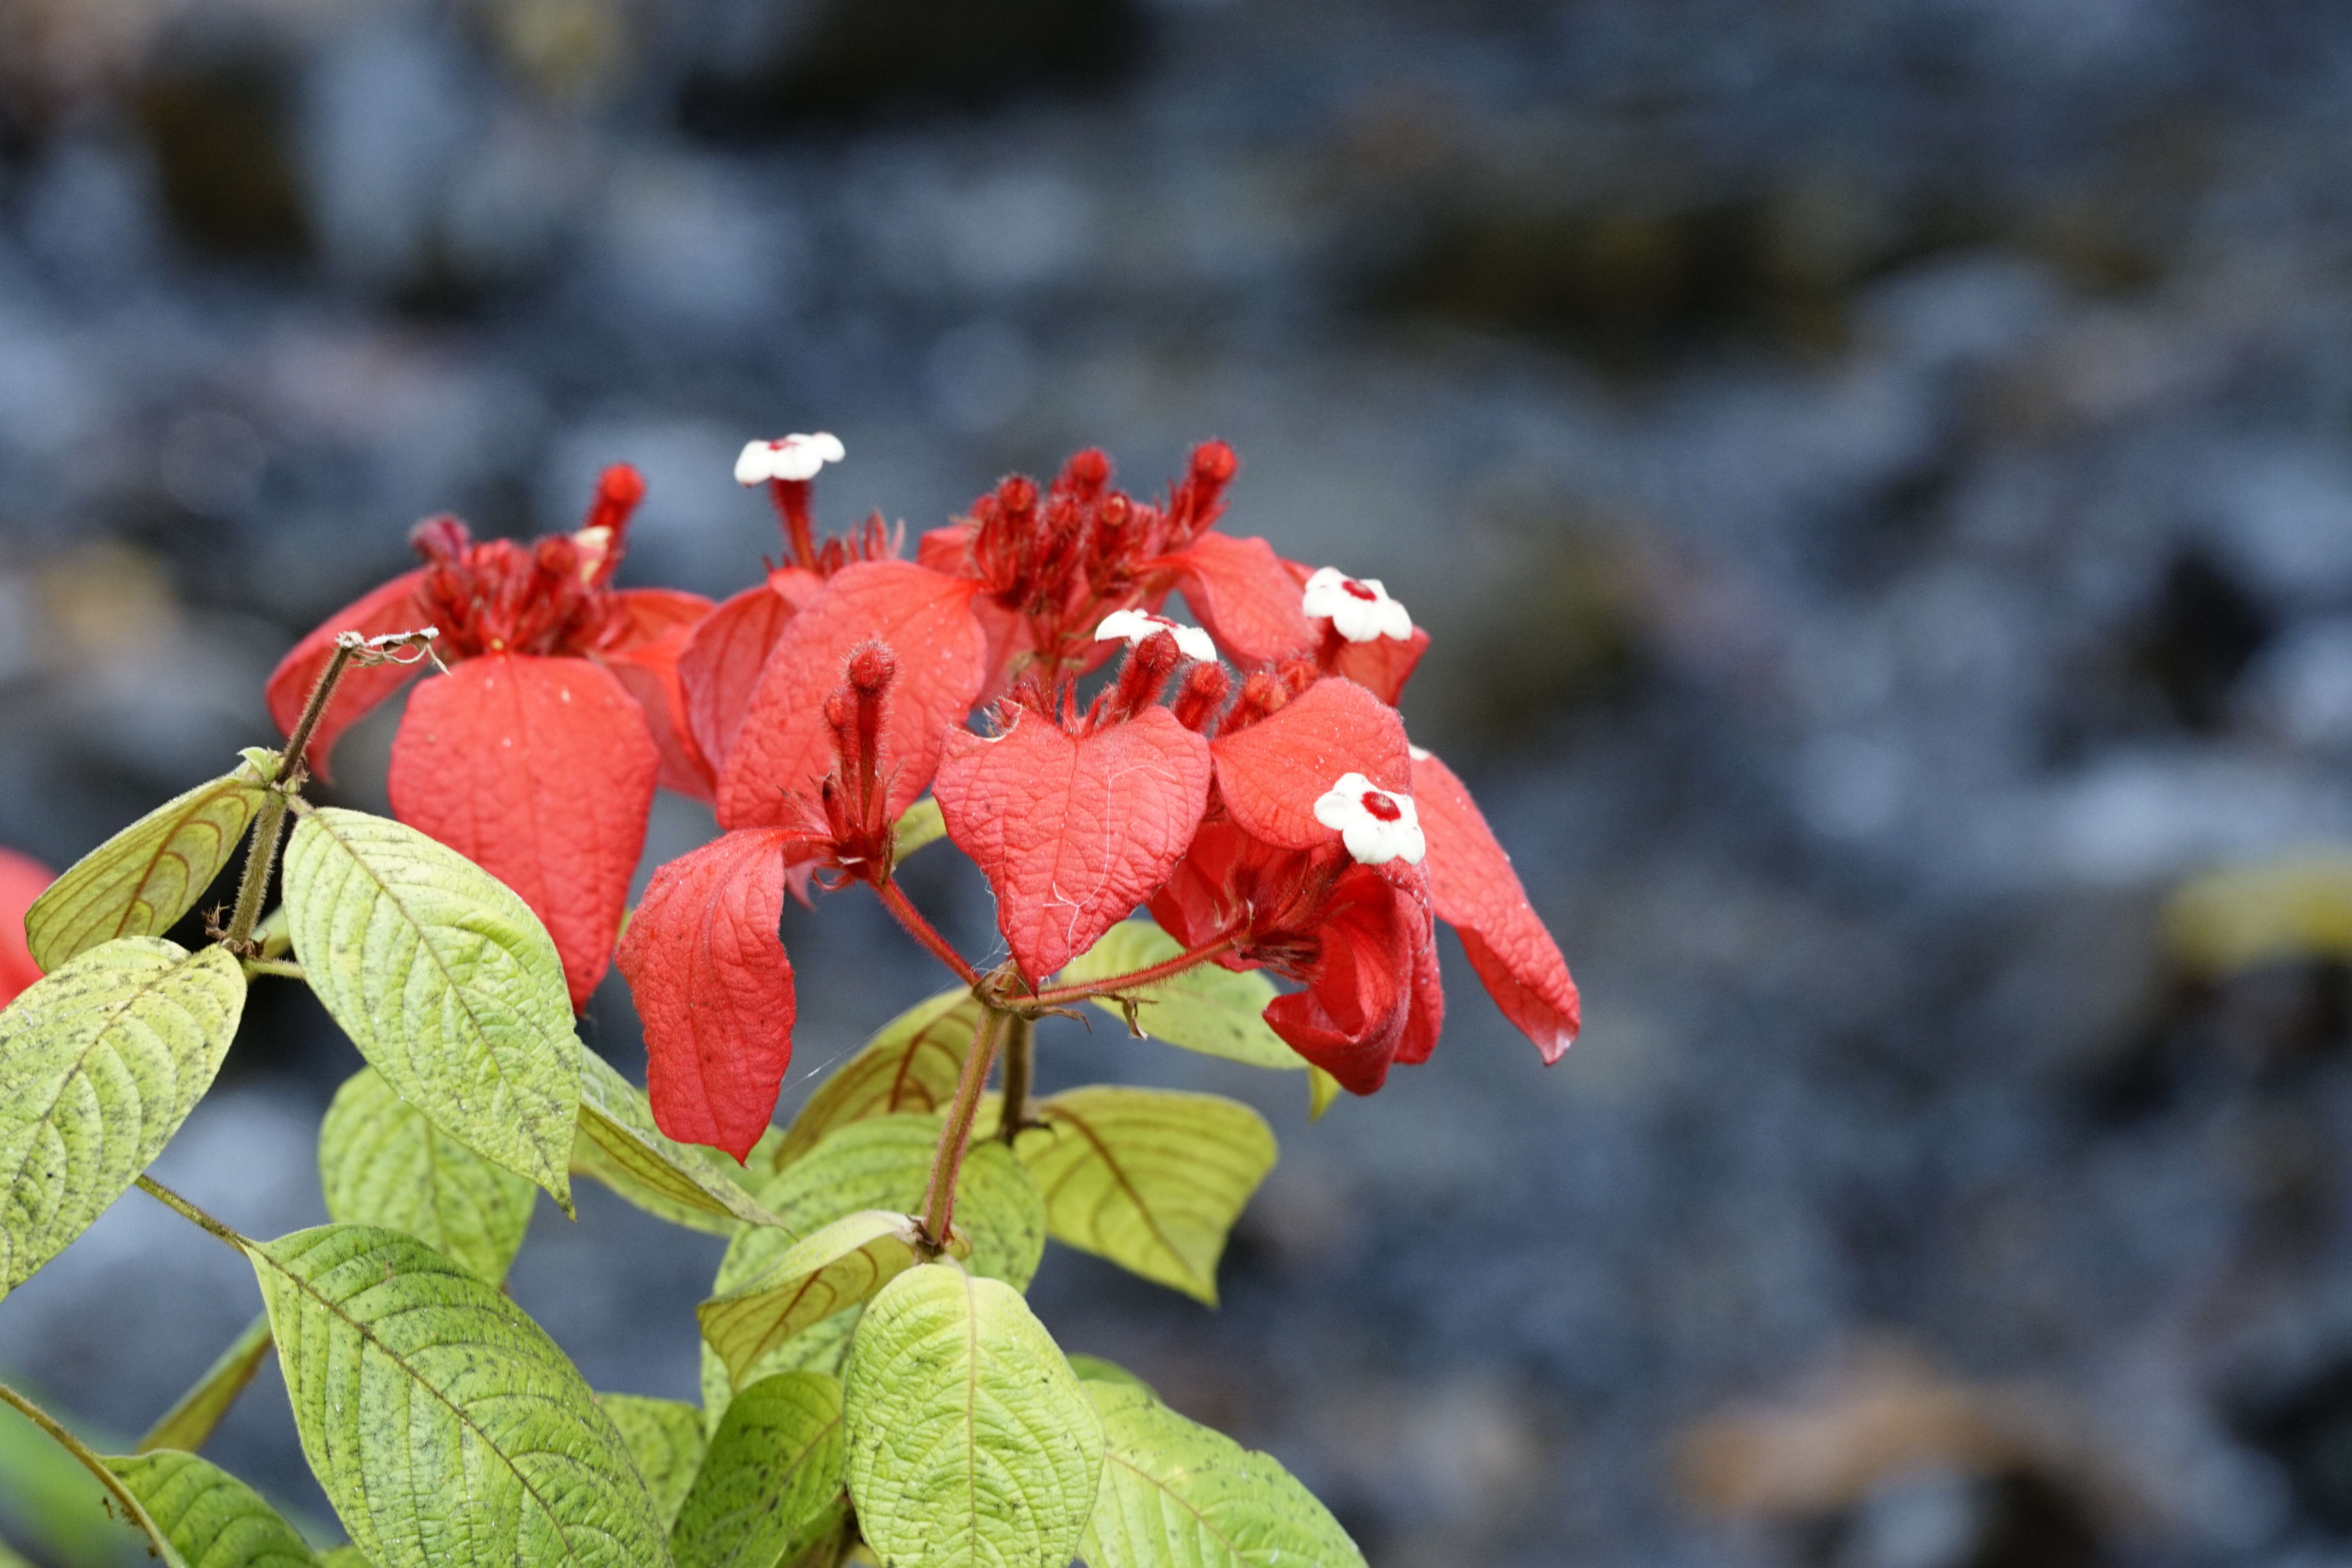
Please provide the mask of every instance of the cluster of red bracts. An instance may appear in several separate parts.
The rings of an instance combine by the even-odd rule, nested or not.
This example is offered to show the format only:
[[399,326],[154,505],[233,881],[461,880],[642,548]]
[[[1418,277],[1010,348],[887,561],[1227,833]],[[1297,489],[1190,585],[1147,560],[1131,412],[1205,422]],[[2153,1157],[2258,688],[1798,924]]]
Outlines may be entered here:
[[[608,469],[585,528],[537,544],[473,543],[452,520],[420,524],[415,540],[428,563],[330,618],[272,677],[272,711],[289,723],[338,633],[438,625],[450,670],[416,691],[394,747],[394,810],[514,886],[548,923],[579,1003],[605,970],[656,782],[710,801],[724,834],[656,871],[617,949],[646,1028],[655,1112],[670,1135],[744,1154],[767,1127],[791,1050],[793,975],[777,932],[784,896],[862,880],[905,910],[891,879],[894,822],[929,790],[952,839],[989,877],[1017,987],[1034,991],[1141,904],[1201,961],[1273,971],[1298,984],[1265,1012],[1280,1037],[1358,1094],[1432,1050],[1444,1015],[1433,921],[1454,924],[1487,990],[1550,1061],[1575,1037],[1578,997],[1565,963],[1469,795],[1442,762],[1411,746],[1392,704],[1428,641],[1381,587],[1284,561],[1264,542],[1214,531],[1237,462],[1223,443],[1204,444],[1163,506],[1118,492],[1101,452],[1078,453],[1048,487],[1010,478],[904,560],[877,518],[849,540],[814,540],[810,481],[840,449],[824,437],[748,447],[737,477],[772,488],[791,555],[761,584],[715,607],[689,595],[609,587],[642,485],[629,468]],[[318,732],[314,755],[409,672],[370,668],[350,676]],[[1125,664],[1083,710],[1076,683],[1124,646]],[[1179,626],[1158,613],[1180,591],[1203,627]]]

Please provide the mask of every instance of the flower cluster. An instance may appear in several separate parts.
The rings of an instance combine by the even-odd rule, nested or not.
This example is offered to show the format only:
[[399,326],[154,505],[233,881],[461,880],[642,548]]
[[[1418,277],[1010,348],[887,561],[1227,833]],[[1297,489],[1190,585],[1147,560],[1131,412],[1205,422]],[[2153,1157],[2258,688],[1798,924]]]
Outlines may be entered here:
[[[1185,948],[1181,961],[1268,971],[1295,984],[1265,1015],[1281,1038],[1358,1094],[1432,1050],[1444,1016],[1433,922],[1454,925],[1487,991],[1550,1061],[1575,1037],[1579,1002],[1567,966],[1475,804],[1445,764],[1410,743],[1394,705],[1429,640],[1381,584],[1283,560],[1265,542],[1217,530],[1238,460],[1223,442],[1205,443],[1159,504],[1120,491],[1103,452],[1079,451],[1047,485],[1009,477],[904,558],[902,535],[874,517],[850,536],[817,542],[813,484],[841,443],[818,434],[750,444],[735,473],[772,493],[788,554],[761,583],[715,607],[688,595],[608,587],[641,487],[628,468],[608,470],[586,526],[564,539],[477,544],[450,519],[420,524],[415,542],[428,563],[341,612],[294,651],[271,682],[273,711],[289,721],[337,632],[436,624],[450,670],[417,689],[394,747],[394,809],[512,885],[548,922],[580,1001],[605,967],[656,782],[710,801],[722,837],[656,871],[617,950],[646,1027],[656,1115],[670,1135],[744,1154],[767,1127],[792,1046],[793,971],[777,933],[784,896],[864,882],[961,975],[1005,1006],[1051,1007],[1056,973],[1141,905]],[[951,839],[990,879],[1010,963],[983,977],[936,936],[894,885],[894,824],[929,792]],[[335,732],[391,692],[406,672],[365,670],[348,680],[311,748],[322,760]],[[1117,658],[1089,701],[1080,682]],[[1180,593],[1199,626],[1165,614]]]

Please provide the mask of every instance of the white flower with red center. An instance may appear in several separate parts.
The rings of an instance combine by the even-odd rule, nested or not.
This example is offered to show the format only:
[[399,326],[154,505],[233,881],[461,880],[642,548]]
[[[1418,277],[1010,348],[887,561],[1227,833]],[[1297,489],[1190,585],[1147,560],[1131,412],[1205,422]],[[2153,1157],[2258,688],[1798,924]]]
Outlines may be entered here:
[[830,433],[820,432],[813,434],[795,434],[772,440],[754,440],[746,445],[737,460],[733,473],[740,485],[753,487],[771,480],[806,481],[813,479],[825,464],[841,462],[845,455],[842,442]]
[[1218,654],[1210,634],[1199,627],[1184,625],[1166,616],[1137,609],[1127,609],[1112,613],[1097,626],[1093,641],[1121,640],[1133,647],[1160,631],[1173,634],[1179,649],[1185,658],[1200,662],[1214,662]]
[[1376,866],[1400,858],[1410,865],[1419,865],[1427,848],[1412,796],[1381,790],[1359,773],[1343,774],[1313,805],[1317,821],[1339,832],[1349,855],[1359,863]]
[[1304,584],[1303,609],[1307,617],[1328,619],[1339,635],[1349,642],[1367,643],[1383,637],[1402,641],[1412,638],[1413,624],[1405,607],[1389,595],[1380,580],[1349,578],[1331,566],[1316,570]]

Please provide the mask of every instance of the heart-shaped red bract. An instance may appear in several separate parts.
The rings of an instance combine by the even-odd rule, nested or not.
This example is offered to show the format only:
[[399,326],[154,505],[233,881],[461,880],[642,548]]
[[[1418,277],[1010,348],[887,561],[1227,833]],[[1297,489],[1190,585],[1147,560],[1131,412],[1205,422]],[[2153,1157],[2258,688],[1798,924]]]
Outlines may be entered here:
[[1040,981],[1061,968],[1159,889],[1185,852],[1205,809],[1212,766],[1208,743],[1156,706],[1103,730],[1074,738],[1036,712],[1016,708],[1013,728],[992,740],[961,731],[950,737],[934,787],[950,838],[981,867],[997,896],[1000,928],[1025,975]]
[[425,680],[412,697],[392,751],[387,785],[395,816],[472,860],[516,891],[546,925],[562,959],[572,1005],[579,1008],[605,971],[642,847],[660,760],[638,705],[612,673],[588,659],[492,655],[458,663],[448,675]]

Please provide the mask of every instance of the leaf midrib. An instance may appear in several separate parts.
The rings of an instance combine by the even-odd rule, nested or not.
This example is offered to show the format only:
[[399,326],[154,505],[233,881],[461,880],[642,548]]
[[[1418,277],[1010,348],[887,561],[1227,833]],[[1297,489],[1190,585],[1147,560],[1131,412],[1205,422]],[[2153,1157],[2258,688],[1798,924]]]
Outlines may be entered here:
[[[489,1039],[488,1031],[473,1009],[465,986],[459,984],[429,935],[428,927],[412,912],[405,900],[366,863],[320,812],[313,812],[307,820],[318,822],[328,837],[394,908],[416,934],[419,948],[427,953],[458,1005],[493,1072],[512,1095],[521,1099],[525,1087],[509,1076]],[[529,1131],[526,1121],[522,1132],[546,1169],[562,1169],[551,1159],[546,1148]],[[504,944],[483,933],[482,940],[503,948]],[[523,1017],[522,1009],[516,1008],[519,1022]]]
[[267,1251],[248,1245],[246,1249],[249,1256],[262,1259],[331,1315],[345,1324],[399,1369],[414,1387],[422,1389],[446,1408],[460,1426],[476,1436],[488,1452],[496,1456],[551,1524],[563,1545],[566,1562],[581,1562],[562,1521],[506,1452],[466,1410],[427,1381],[405,1356],[387,1344],[364,1323]]

